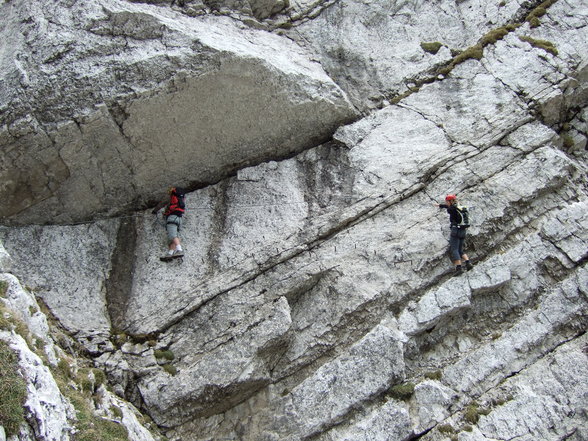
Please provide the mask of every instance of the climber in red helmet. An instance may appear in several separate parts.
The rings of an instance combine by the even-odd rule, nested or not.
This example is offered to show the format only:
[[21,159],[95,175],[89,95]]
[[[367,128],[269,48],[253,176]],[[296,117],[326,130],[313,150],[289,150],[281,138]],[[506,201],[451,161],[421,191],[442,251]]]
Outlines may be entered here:
[[450,220],[450,227],[449,250],[451,258],[455,266],[455,275],[461,275],[464,270],[462,264],[463,263],[468,272],[473,266],[468,257],[464,252],[464,246],[466,235],[466,231],[469,226],[469,214],[466,207],[458,205],[456,194],[448,194],[445,198],[446,204],[434,204],[441,209],[446,209],[449,214]]

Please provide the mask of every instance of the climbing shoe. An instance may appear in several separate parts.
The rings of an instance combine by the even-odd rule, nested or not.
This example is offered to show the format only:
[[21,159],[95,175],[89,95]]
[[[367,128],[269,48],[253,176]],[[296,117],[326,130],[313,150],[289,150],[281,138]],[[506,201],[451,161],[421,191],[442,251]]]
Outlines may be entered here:
[[464,272],[464,270],[462,266],[461,265],[457,265],[455,268],[454,276],[459,276],[463,274]]
[[471,262],[469,261],[471,260],[466,260],[468,261],[465,261],[466,270],[469,271],[474,268],[473,267],[473,266]]

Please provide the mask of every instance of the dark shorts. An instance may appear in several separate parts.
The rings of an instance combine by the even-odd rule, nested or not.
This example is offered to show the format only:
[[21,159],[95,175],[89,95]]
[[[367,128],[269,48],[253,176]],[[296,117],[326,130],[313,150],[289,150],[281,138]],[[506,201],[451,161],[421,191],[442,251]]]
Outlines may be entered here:
[[466,229],[464,228],[451,227],[451,230],[449,242],[449,250],[452,261],[461,260],[462,256],[464,253],[464,246],[466,235]]

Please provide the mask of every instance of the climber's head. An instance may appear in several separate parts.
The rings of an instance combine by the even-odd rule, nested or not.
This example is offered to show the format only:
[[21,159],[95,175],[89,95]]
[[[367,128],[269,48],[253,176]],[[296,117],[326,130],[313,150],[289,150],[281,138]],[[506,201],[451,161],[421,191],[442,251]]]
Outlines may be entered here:
[[457,199],[455,194],[448,194],[445,198],[445,199],[448,204],[452,204],[456,203]]

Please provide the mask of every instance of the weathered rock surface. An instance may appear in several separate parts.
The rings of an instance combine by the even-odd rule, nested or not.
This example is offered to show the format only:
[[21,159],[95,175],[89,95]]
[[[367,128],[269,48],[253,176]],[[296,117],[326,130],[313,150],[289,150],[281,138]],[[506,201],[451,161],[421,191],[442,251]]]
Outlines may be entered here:
[[[81,411],[79,401],[74,402],[60,386],[54,375],[72,359],[54,342],[47,319],[33,295],[21,285],[15,276],[7,273],[0,273],[0,281],[5,287],[1,301],[3,320],[0,330],[0,340],[12,350],[17,358],[20,372],[26,384],[27,396],[23,406],[27,423],[22,425],[18,434],[7,438],[12,439],[63,441],[75,438],[76,422],[80,420],[79,412]],[[132,405],[111,393],[101,386],[94,403],[105,418],[123,426],[130,441],[154,441],[155,437],[139,422],[139,412]],[[119,417],[112,416],[112,408],[117,408],[120,413]],[[0,424],[0,436],[5,435],[4,429]],[[76,387],[71,383],[65,386],[71,388]],[[6,326],[7,321],[14,323]],[[17,324],[23,323],[24,327]]]
[[8,42],[0,61],[0,70],[4,79],[0,101],[0,147],[3,153],[1,169],[3,203],[0,212],[3,221],[17,223],[50,223],[86,220],[98,214],[112,214],[138,207],[161,196],[161,189],[171,185],[193,186],[213,182],[243,166],[270,157],[283,157],[327,140],[338,126],[353,119],[357,114],[337,85],[295,44],[266,32],[251,30],[228,19],[191,18],[162,7],[111,0],[104,2],[39,2],[32,4],[4,2],[0,7],[6,23],[1,29],[3,40]]
[[[280,161],[269,151],[246,152],[243,163],[265,162],[240,169],[232,176],[188,194],[182,237],[186,252],[184,259],[164,265],[158,259],[166,247],[162,219],[147,211],[78,225],[1,227],[0,238],[7,252],[1,261],[42,298],[60,322],[117,385],[115,392],[151,416],[171,440],[408,440],[585,439],[588,293],[587,102],[587,4],[557,1],[540,16],[540,27],[524,21],[535,5],[516,1],[495,7],[482,2],[399,2],[389,5],[367,5],[345,0],[334,3],[293,2],[289,10],[292,29],[287,31],[305,50],[277,35],[242,29],[237,39],[231,17],[203,17],[197,22],[228,37],[207,45],[212,61],[221,43],[232,58],[247,51],[246,66],[267,66],[258,38],[295,52],[269,52],[267,62],[292,75],[290,87],[313,78],[339,98],[315,112],[341,111],[328,117],[333,139]],[[448,193],[456,193],[473,215],[467,245],[475,269],[455,279],[447,254],[448,215],[434,206]],[[483,47],[482,58],[464,60],[439,77],[437,68],[453,57],[449,49],[470,47],[490,31],[510,23],[520,24]],[[161,127],[140,125],[131,112],[121,127],[147,139],[162,152],[174,151]],[[152,85],[125,108],[160,106],[165,93]],[[317,114],[303,112],[309,118],[288,136],[312,145]],[[134,4],[172,28],[167,18],[175,9]],[[366,115],[350,125],[342,123],[355,115],[336,83]],[[243,112],[211,114],[213,124],[227,124]],[[419,43],[440,40],[444,45],[435,56],[424,51]],[[155,192],[165,183],[142,173],[140,180]],[[260,124],[285,133],[270,117],[260,115]],[[306,58],[312,51],[334,82]],[[155,27],[134,24],[124,32],[140,33]],[[208,168],[211,156],[188,155]],[[410,92],[394,104],[384,101],[406,90]],[[148,41],[158,44],[171,36],[164,32]],[[233,71],[246,78],[253,71],[240,66]],[[209,69],[208,58],[195,62],[193,66]],[[213,71],[211,81],[222,78],[223,69]],[[190,127],[177,133],[193,140]],[[283,144],[274,139],[265,144],[273,148]],[[184,164],[167,164],[180,173]],[[194,73],[186,82],[202,80]],[[283,96],[295,100],[290,89]]]

